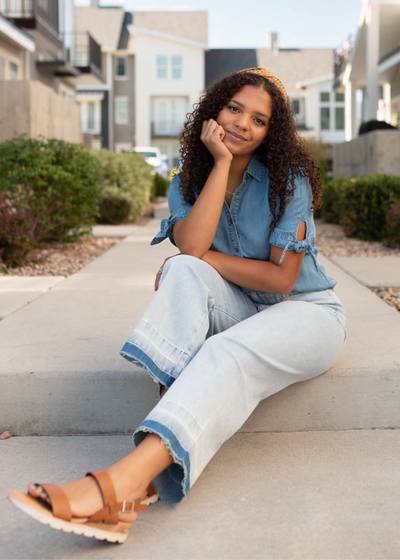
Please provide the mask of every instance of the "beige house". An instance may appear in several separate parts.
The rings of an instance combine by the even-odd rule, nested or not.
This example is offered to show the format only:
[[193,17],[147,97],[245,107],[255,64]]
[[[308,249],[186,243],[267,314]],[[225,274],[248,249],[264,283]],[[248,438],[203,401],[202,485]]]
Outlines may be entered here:
[[98,83],[103,83],[100,67],[100,48],[89,34],[79,35],[73,30],[73,0],[53,0],[45,3],[35,0],[28,2],[21,0],[0,0],[0,142],[23,133],[36,138],[40,133],[46,137],[54,137],[73,142],[82,143],[79,108],[75,99],[75,86],[83,79]]

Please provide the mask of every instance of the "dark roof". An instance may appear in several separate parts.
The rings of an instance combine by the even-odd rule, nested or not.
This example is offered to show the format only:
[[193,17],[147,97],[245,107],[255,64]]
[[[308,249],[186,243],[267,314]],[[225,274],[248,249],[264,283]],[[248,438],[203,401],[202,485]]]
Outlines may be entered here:
[[133,15],[129,12],[125,12],[124,14],[124,18],[122,24],[120,38],[119,43],[117,49],[127,49],[129,40],[129,31],[127,27],[127,26],[131,24],[133,20]]
[[224,75],[247,68],[257,67],[257,60],[256,49],[211,49],[205,53],[206,89],[214,82]]

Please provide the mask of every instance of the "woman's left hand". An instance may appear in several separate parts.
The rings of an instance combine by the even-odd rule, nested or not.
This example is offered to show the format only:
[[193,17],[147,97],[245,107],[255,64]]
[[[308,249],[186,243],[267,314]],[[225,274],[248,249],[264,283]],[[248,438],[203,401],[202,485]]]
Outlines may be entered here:
[[159,281],[161,277],[163,268],[167,260],[174,257],[183,254],[181,253],[176,254],[178,255],[174,255],[170,257],[167,257],[161,267],[158,271],[156,275],[155,286],[154,288],[156,292],[158,290],[159,282]]

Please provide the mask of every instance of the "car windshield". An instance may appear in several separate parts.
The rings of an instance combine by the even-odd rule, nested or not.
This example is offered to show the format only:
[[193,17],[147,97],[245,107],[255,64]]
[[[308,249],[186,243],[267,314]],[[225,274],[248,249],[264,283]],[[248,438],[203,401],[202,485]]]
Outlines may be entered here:
[[157,157],[157,152],[147,151],[140,151],[138,152],[144,155],[144,157]]

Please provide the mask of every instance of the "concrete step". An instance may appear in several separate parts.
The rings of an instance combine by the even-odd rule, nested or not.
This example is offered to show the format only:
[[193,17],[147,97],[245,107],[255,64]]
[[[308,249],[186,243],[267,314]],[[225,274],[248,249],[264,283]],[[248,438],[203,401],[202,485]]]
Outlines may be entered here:
[[[42,296],[0,322],[0,389],[1,431],[7,430],[15,435],[131,434],[157,402],[157,386],[143,370],[120,357],[119,351],[153,297],[155,274],[166,257],[178,252],[168,241],[149,247],[150,241],[159,230],[159,219],[153,219],[78,273],[69,277]],[[241,428],[241,432],[331,430],[400,427],[400,410],[398,405],[400,394],[400,314],[330,261],[318,256],[328,274],[338,280],[337,292],[348,312],[347,339],[337,363],[327,373],[312,380],[293,385],[263,401]]]
[[351,431],[236,434],[226,442],[211,460],[182,502],[173,506],[160,501],[140,513],[125,544],[120,546],[54,530],[33,520],[14,506],[6,497],[9,489],[26,490],[27,482],[60,483],[83,477],[87,471],[109,467],[133,449],[131,436],[63,437],[15,437],[0,442],[2,473],[2,491],[0,497],[0,559],[86,559],[93,558],[122,559],[248,559],[283,560],[360,559],[399,558],[398,502],[394,497],[400,495],[400,430],[355,430]]

